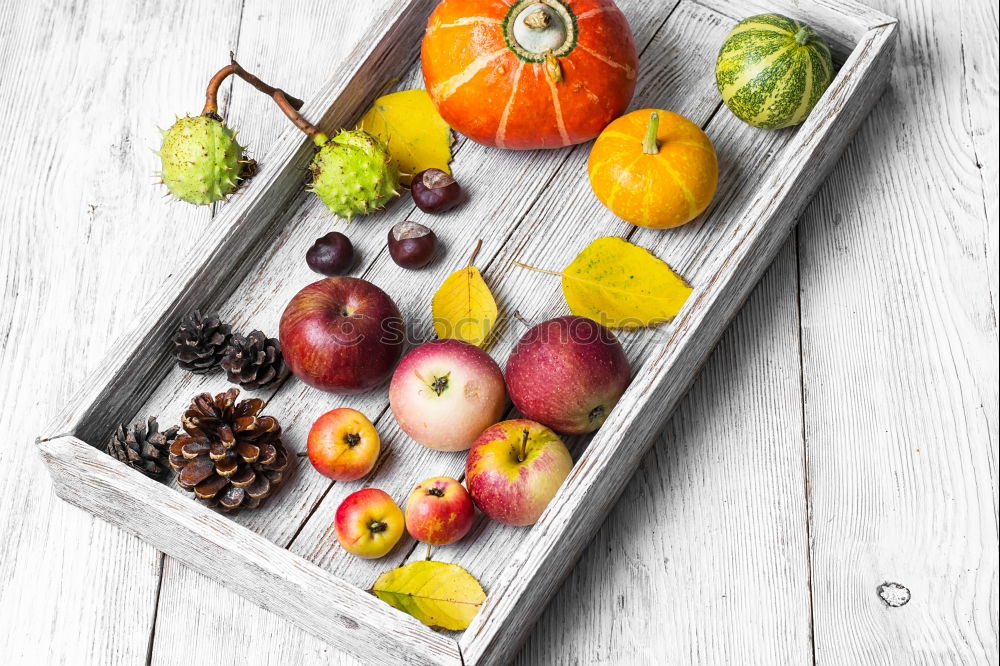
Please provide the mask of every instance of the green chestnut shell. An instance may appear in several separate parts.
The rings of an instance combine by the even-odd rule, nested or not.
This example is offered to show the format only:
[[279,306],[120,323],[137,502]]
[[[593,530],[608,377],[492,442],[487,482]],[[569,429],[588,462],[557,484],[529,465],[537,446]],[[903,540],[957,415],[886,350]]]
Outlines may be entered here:
[[206,205],[224,199],[238,188],[241,174],[244,149],[235,140],[236,133],[215,117],[203,115],[181,118],[165,132],[162,146],[159,152],[162,165],[161,177],[170,192],[181,200],[198,205]]
[[355,215],[364,215],[380,209],[393,197],[398,195],[399,171],[385,144],[364,130],[343,130],[321,145],[310,166],[313,177],[311,188],[331,212],[343,218],[351,219]]

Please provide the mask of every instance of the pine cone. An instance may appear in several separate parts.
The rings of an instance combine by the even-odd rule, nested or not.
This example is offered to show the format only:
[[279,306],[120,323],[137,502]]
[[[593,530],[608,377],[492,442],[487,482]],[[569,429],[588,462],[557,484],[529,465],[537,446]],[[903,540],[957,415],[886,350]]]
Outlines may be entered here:
[[105,450],[109,455],[152,478],[159,479],[163,473],[168,447],[180,430],[176,425],[160,433],[156,417],[149,416],[147,423],[133,426],[121,425],[108,442]]
[[231,326],[223,323],[217,314],[212,314],[202,317],[200,311],[196,310],[183,319],[173,339],[175,356],[181,368],[196,373],[203,373],[211,371],[219,365],[232,338]]
[[265,404],[261,399],[253,398],[235,403],[240,391],[233,388],[214,397],[207,393],[199,394],[184,413],[181,423],[186,434],[177,437],[169,448],[169,464],[178,473],[178,485],[194,492],[198,498],[227,510],[242,508],[256,508],[280,482],[289,458],[280,438],[282,428],[272,416],[257,416]]
[[255,390],[269,386],[283,377],[285,370],[279,340],[272,338],[267,338],[263,332],[254,329],[247,337],[238,334],[234,335],[221,364],[227,373],[228,380],[248,390]]

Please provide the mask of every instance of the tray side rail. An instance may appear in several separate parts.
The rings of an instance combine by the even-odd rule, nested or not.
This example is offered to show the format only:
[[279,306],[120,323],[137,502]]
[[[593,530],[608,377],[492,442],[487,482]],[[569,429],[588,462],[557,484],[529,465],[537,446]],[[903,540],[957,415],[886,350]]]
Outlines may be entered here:
[[462,660],[456,640],[434,631],[368,593],[340,579],[209,508],[137,472],[77,438],[64,436],[38,442],[59,497],[141,538],[159,550],[336,647],[372,664],[437,664],[461,666]]

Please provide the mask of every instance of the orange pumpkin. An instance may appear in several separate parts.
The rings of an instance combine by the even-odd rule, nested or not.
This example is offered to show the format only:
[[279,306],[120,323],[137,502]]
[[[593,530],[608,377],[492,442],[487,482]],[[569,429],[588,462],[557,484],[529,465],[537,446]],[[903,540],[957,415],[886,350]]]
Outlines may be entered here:
[[500,148],[521,149],[556,148],[590,140],[626,109],[634,91],[638,63],[633,38],[625,17],[612,0],[443,0],[431,15],[422,45],[422,64],[425,87],[438,110],[451,127],[479,143]]
[[646,109],[632,112],[615,120],[600,135],[592,148],[588,163],[588,172],[592,188],[598,199],[616,215],[635,225],[658,229],[672,228],[690,222],[706,209],[715,192],[718,179],[717,157],[711,141],[699,127],[682,116],[668,111]]

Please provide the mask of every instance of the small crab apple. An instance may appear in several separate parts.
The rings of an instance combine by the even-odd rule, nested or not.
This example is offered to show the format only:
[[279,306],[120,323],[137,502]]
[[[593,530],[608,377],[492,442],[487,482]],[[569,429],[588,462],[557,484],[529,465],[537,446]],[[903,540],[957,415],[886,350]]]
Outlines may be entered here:
[[363,413],[350,408],[338,408],[324,414],[313,424],[308,437],[307,450],[310,461],[319,472],[328,478],[339,481],[352,481],[363,477],[371,471],[378,457],[380,450],[380,438],[373,424]]
[[417,540],[433,546],[452,544],[466,535],[472,526],[475,510],[471,497],[463,486],[456,479],[441,476],[428,479],[418,484],[410,494],[406,502],[405,515],[406,528],[410,535]]
[[386,492],[375,488],[366,488],[348,495],[338,507],[335,516],[335,529],[337,537],[344,549],[357,556],[368,559],[380,558],[390,552],[402,536],[404,528],[404,516],[398,506]]

